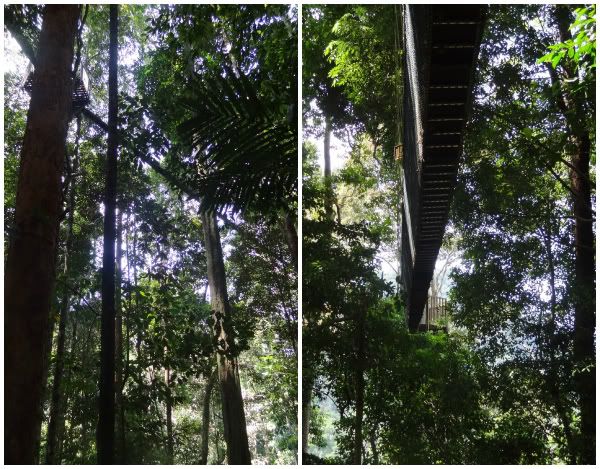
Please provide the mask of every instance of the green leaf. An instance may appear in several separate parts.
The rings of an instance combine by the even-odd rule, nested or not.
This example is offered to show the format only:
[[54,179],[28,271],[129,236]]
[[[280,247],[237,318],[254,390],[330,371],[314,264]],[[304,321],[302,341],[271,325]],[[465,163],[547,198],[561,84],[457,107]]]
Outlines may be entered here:
[[555,69],[562,58],[562,54],[560,53],[556,54],[555,54],[551,62],[552,67]]

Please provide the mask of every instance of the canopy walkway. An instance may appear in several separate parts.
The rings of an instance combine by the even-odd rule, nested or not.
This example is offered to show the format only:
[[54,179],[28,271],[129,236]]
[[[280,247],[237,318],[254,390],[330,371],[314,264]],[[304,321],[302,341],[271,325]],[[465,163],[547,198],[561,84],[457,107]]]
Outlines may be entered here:
[[474,72],[483,30],[485,7],[481,5],[405,5],[403,17],[404,54],[403,73],[404,78],[402,150],[403,186],[402,226],[400,255],[403,287],[407,295],[408,325],[411,330],[418,330],[424,314],[429,288],[448,219],[450,203],[455,186],[462,145],[463,133],[471,102]]

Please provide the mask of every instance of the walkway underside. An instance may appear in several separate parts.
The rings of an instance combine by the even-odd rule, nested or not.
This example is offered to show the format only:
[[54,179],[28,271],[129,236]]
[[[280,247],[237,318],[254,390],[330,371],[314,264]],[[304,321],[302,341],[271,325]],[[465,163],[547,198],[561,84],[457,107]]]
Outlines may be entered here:
[[450,201],[455,187],[464,129],[471,100],[474,70],[482,33],[484,7],[477,5],[412,5],[405,8],[404,23],[406,58],[405,62],[404,137],[404,200],[402,236],[402,253],[403,281],[407,294],[410,329],[416,330],[422,316],[435,266],[448,218]]

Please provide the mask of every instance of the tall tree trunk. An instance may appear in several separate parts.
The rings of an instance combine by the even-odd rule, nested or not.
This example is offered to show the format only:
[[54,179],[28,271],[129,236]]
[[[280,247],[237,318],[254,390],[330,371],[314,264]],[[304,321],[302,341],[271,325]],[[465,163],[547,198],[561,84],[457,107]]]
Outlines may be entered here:
[[365,330],[366,312],[360,312],[357,321],[355,340],[355,345],[357,352],[355,363],[355,393],[356,397],[355,410],[355,433],[353,455],[353,464],[360,465],[362,460],[363,436],[362,432],[363,426],[364,400],[365,339]]
[[[124,341],[125,346],[124,373],[121,390],[121,394],[124,387],[129,377],[130,371],[130,314],[136,310],[137,306],[137,297],[134,309],[133,299],[130,287],[127,292],[127,306],[125,309],[125,319],[124,326],[126,331]],[[120,439],[120,447],[122,452],[121,463],[126,464],[128,459],[127,454],[126,428],[125,409],[125,403],[122,401],[120,410],[121,414],[120,418],[122,423]],[[126,226],[124,234],[125,238],[125,253],[127,269],[126,275],[128,284],[131,285],[130,264],[130,252],[129,235],[131,227],[131,219],[129,213],[127,216]],[[137,287],[137,279],[133,284]]]
[[118,105],[117,101],[118,89],[117,75],[118,63],[118,5],[110,5],[109,83],[108,147],[106,169],[106,186],[104,203],[105,215],[104,219],[102,295],[101,343],[99,413],[97,436],[97,456],[99,464],[110,464],[114,463],[115,443],[115,389],[114,385],[115,371],[115,240],[116,236],[115,221],[117,174],[117,149],[118,145],[117,124]]
[[122,251],[122,210],[119,210],[117,217],[116,269],[116,290],[115,299],[116,315],[115,338],[116,374],[115,375],[115,402],[116,424],[116,457],[118,463],[125,463],[124,450],[124,423],[123,392],[123,332],[122,315],[123,311],[122,304],[122,292],[121,288],[122,282],[122,271],[121,267]]
[[324,150],[324,175],[326,191],[325,200],[325,212],[328,219],[333,220],[335,215],[333,210],[334,200],[333,186],[331,179],[331,159],[330,152],[331,146],[330,142],[331,136],[331,119],[327,114],[325,117],[324,142],[323,152]]
[[166,367],[164,371],[164,376],[166,391],[166,417],[167,439],[167,464],[172,465],[174,462],[174,446],[173,433],[172,410],[172,399],[170,385],[170,368]]
[[217,356],[218,372],[221,391],[225,440],[227,445],[227,456],[228,464],[251,464],[241,388],[239,378],[237,360],[228,324],[230,317],[230,309],[227,292],[224,263],[216,215],[202,212],[202,217],[207,263],[208,276],[210,288],[214,324],[213,329],[214,336],[217,346]]
[[578,139],[577,146],[578,150],[572,161],[573,165],[584,174],[584,178],[572,171],[572,187],[577,195],[574,203],[576,256],[575,279],[576,286],[574,356],[579,369],[576,375],[576,383],[579,395],[581,416],[581,430],[583,437],[583,451],[581,463],[586,464],[595,464],[596,417],[595,358],[594,338],[595,332],[595,263],[593,247],[594,239],[592,224],[591,200],[589,179],[590,143],[589,135]]
[[[68,319],[69,303],[70,295],[66,284],[61,299],[59,326],[57,342],[56,360],[50,406],[50,412],[47,433],[46,464],[60,464],[60,456],[59,452],[64,430],[64,399],[62,385],[64,370],[66,327]],[[68,214],[63,265],[63,276],[65,283],[68,284],[69,262],[72,246],[76,191],[75,177],[79,169],[79,152],[80,120],[78,117],[77,122],[75,156],[71,170],[67,207]]]
[[201,452],[199,464],[203,465],[207,465],[208,458],[209,444],[210,413],[210,406],[212,391],[216,380],[217,372],[215,369],[210,375],[207,383],[203,400],[203,405],[201,437]]
[[61,176],[63,168],[68,124],[71,112],[72,94],[71,66],[73,58],[73,47],[80,7],[75,5],[49,5],[45,8],[30,104],[21,157],[16,203],[15,226],[8,251],[5,278],[5,404],[5,464],[30,464],[35,461],[40,438],[41,406],[44,386],[43,379],[47,365],[46,346],[51,298],[54,284],[58,226],[61,209]]
[[[574,355],[577,371],[575,377],[575,382],[578,394],[581,417],[582,450],[580,464],[594,464],[596,449],[596,426],[595,422],[596,406],[594,337],[595,333],[595,267],[593,221],[591,202],[591,191],[589,165],[590,161],[591,140],[586,124],[586,114],[581,96],[567,83],[558,83],[562,94],[559,105],[564,114],[570,129],[574,151],[571,158],[571,188],[574,195],[573,212],[575,219],[575,288]],[[554,13],[562,43],[573,38],[569,29],[571,18],[568,5],[555,6]],[[577,71],[574,64],[565,59],[562,64],[568,79],[577,81]],[[556,82],[556,74],[552,80]]]
[[[141,296],[138,287],[137,262],[136,263],[137,255],[137,231],[134,226],[133,232],[132,253],[132,259],[131,263],[133,267],[133,283],[135,294],[135,299],[134,314],[138,315],[140,300]],[[141,357],[141,336],[138,331],[136,335],[136,341],[135,345],[136,353],[136,360],[140,361]],[[130,261],[128,259],[128,266]]]

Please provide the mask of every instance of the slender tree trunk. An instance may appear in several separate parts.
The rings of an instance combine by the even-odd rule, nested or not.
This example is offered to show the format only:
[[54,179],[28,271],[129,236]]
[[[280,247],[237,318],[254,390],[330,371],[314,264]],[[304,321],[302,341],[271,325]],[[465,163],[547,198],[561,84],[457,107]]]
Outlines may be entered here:
[[212,391],[216,380],[217,372],[216,370],[210,374],[207,383],[203,400],[203,407],[201,437],[202,438],[201,445],[201,455],[199,464],[203,465],[207,465],[208,458],[209,444],[210,413],[210,406]]
[[366,312],[360,312],[357,321],[357,326],[355,340],[357,353],[355,367],[355,393],[356,397],[355,412],[355,433],[353,457],[352,463],[360,466],[362,459],[363,437],[362,431],[363,427],[364,399],[364,368],[365,358],[365,328]]
[[[126,332],[124,340],[125,346],[124,375],[121,390],[121,400],[122,398],[122,391],[129,377],[130,369],[130,315],[134,308],[133,299],[131,293],[131,289],[127,290],[127,306],[125,309],[125,320],[124,324]],[[121,463],[126,464],[128,459],[127,454],[126,429],[125,408],[125,404],[122,399],[120,413],[120,417],[122,425],[120,439],[120,447],[122,452]],[[131,264],[129,238],[131,223],[130,215],[128,213],[126,220],[124,235],[125,235],[125,253],[127,268],[126,274],[128,284],[131,285],[130,264]],[[134,284],[137,285],[137,280]],[[137,307],[137,298],[136,305]]]
[[164,371],[164,377],[166,389],[166,417],[167,439],[167,464],[172,465],[174,462],[174,445],[173,434],[172,411],[172,399],[170,385],[170,368],[166,367]]
[[[57,439],[56,454],[55,459],[58,461],[62,461],[62,457],[64,444],[65,441],[72,441],[73,429],[71,426],[69,430],[65,430],[64,419],[64,414],[68,406],[69,396],[68,394],[63,394],[63,408],[62,432],[61,437]],[[73,321],[70,343],[70,348],[68,354],[71,357],[76,356],[77,338],[77,323]],[[64,371],[64,382],[68,381],[70,374],[70,367],[66,367]]]
[[[72,357],[76,356],[77,346],[78,333],[77,322],[73,322],[72,327],[71,341],[69,353],[69,356]],[[64,445],[64,441],[70,441],[69,436],[73,434],[72,427],[67,433],[66,438],[58,438],[57,455],[57,460],[62,462],[63,449]],[[69,394],[63,394],[63,408],[62,432],[63,436],[65,431],[65,426],[64,413],[68,406],[69,398]],[[71,367],[67,367],[64,372],[64,381],[68,381],[71,374]]]
[[[60,464],[60,458],[59,450],[63,435],[64,427],[64,398],[62,386],[64,371],[66,328],[68,317],[70,292],[65,286],[61,300],[59,326],[57,342],[56,360],[50,406],[50,412],[47,433],[46,464]],[[69,271],[69,262],[72,246],[76,191],[75,177],[79,169],[79,151],[80,121],[78,117],[76,135],[75,156],[71,170],[71,177],[67,205],[68,214],[63,269],[63,277],[66,284]]]
[[325,212],[328,219],[333,220],[335,215],[333,210],[334,202],[333,186],[331,180],[331,160],[330,151],[331,143],[330,145],[331,133],[331,118],[326,115],[325,118],[324,141],[324,175],[326,191],[325,204]]
[[335,211],[337,222],[337,223],[341,225],[342,223],[342,208],[338,203],[334,203]]
[[[39,415],[44,416],[44,409],[47,402],[51,404],[52,394],[52,390],[48,391],[48,377],[50,372],[49,359],[52,353],[55,333],[56,320],[56,316],[61,316],[61,305],[59,305],[59,309],[55,312],[51,310],[49,317],[48,331],[47,336],[44,353],[46,364],[43,369],[42,384],[42,397],[40,404]],[[39,464],[41,455],[40,449],[41,443],[41,433],[42,421],[40,421],[40,427],[37,432],[37,438],[34,464]],[[59,240],[56,244],[60,244]]]
[[116,268],[116,289],[115,300],[116,316],[115,339],[116,372],[115,375],[115,402],[116,424],[116,458],[119,463],[125,463],[124,450],[124,423],[123,392],[123,332],[122,315],[123,311],[122,304],[122,293],[121,289],[122,281],[122,271],[121,267],[122,251],[122,211],[119,210],[117,218]]
[[114,385],[115,371],[115,240],[116,236],[115,221],[117,174],[117,149],[118,145],[117,126],[118,105],[117,101],[118,89],[117,75],[118,61],[118,5],[110,5],[109,83],[108,149],[107,154],[104,228],[102,288],[101,350],[100,371],[99,416],[97,434],[97,455],[99,464],[110,464],[114,463],[115,443],[115,389]]
[[[575,314],[574,355],[577,371],[575,375],[575,382],[578,394],[581,417],[582,447],[580,464],[595,464],[596,432],[595,416],[596,412],[595,363],[594,337],[595,333],[595,258],[590,177],[589,171],[591,143],[589,132],[586,127],[586,115],[581,98],[568,83],[558,83],[562,94],[559,104],[569,125],[574,149],[571,160],[571,188],[574,195],[573,212],[575,219]],[[554,13],[556,22],[563,42],[572,38],[569,28],[571,20],[568,5],[555,6]],[[572,63],[565,59],[563,66],[568,79],[577,79],[577,71]],[[557,82],[555,73],[552,81]]]
[[583,451],[581,463],[586,464],[595,464],[596,417],[595,356],[594,338],[595,332],[595,263],[593,247],[594,239],[592,224],[591,195],[589,180],[590,142],[589,136],[585,135],[578,139],[577,146],[578,150],[572,161],[573,165],[582,173],[584,178],[572,171],[572,186],[577,196],[574,203],[576,256],[575,279],[576,287],[574,356],[579,368],[576,378],[576,383],[579,394],[581,417],[581,430],[583,437]]
[[331,166],[330,149],[331,127],[331,120],[329,116],[325,116],[324,141],[324,149],[323,147],[324,155],[324,177],[327,178],[331,177]]
[[[216,461],[212,464],[215,465],[220,465],[224,462],[226,457],[226,453],[222,455],[220,449],[219,441],[220,442],[221,441],[220,428],[218,425],[215,425],[215,439],[214,437],[215,447]],[[216,419],[216,415],[213,411],[213,421],[217,420]]]
[[[559,383],[558,372],[554,348],[550,343],[549,349],[550,359],[550,371],[547,378],[556,411],[562,423],[569,454],[569,464],[577,464],[576,457],[577,453],[571,429],[571,424],[567,410],[563,402]],[[550,287],[551,291],[550,304],[550,310],[551,314],[550,321],[551,330],[554,332],[555,328],[556,314],[556,293],[554,256],[552,251],[551,228],[549,223],[545,233],[545,245],[550,277]]]
[[225,439],[227,446],[227,458],[229,464],[251,464],[251,458],[248,443],[244,410],[236,356],[228,324],[230,317],[230,310],[227,292],[224,263],[216,216],[202,211],[202,216],[207,262],[208,277],[209,281],[214,324],[213,329],[214,337],[217,344],[217,356],[218,372],[221,391]]
[[73,47],[80,7],[75,5],[47,5],[45,9],[29,110],[22,150],[16,201],[15,228],[8,251],[5,278],[5,377],[5,421],[4,433],[5,464],[30,464],[35,461],[40,438],[41,408],[44,386],[43,379],[47,365],[46,347],[51,299],[54,283],[58,226],[61,209],[61,176],[63,168],[68,124],[71,112],[72,79],[70,74],[73,55]]
[[[137,231],[134,226],[133,232],[132,253],[132,258],[131,263],[133,267],[133,282],[135,294],[135,300],[134,313],[137,315],[139,309],[140,299],[140,293],[138,287],[137,262],[136,264],[137,254]],[[135,345],[136,353],[136,360],[139,361],[141,357],[141,337],[139,333],[136,336],[136,341]],[[129,260],[128,263],[129,266]]]
[[33,44],[31,42],[23,33],[22,27],[14,16],[10,14],[10,10],[5,11],[4,24],[6,29],[8,30],[19,45],[22,51],[29,60],[34,67],[36,63],[36,55]]
[[370,442],[371,450],[373,459],[372,464],[376,465],[380,465],[379,458],[379,454],[377,448],[377,433],[375,430],[370,436],[369,440]]

